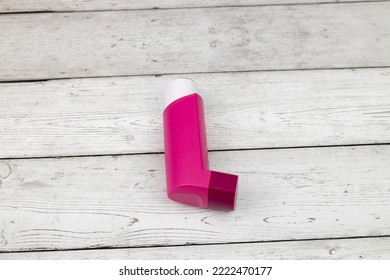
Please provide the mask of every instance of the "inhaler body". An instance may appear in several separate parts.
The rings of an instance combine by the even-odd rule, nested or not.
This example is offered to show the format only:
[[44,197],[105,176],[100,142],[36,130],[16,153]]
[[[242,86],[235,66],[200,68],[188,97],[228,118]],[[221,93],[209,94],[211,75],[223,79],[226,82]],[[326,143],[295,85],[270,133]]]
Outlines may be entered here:
[[165,96],[166,106],[163,114],[164,132],[165,162],[166,172],[167,194],[170,199],[182,203],[203,208],[213,208],[227,210],[234,210],[235,205],[238,176],[209,170],[207,143],[203,101],[198,92],[196,85],[192,80],[186,79],[176,79],[167,84]]

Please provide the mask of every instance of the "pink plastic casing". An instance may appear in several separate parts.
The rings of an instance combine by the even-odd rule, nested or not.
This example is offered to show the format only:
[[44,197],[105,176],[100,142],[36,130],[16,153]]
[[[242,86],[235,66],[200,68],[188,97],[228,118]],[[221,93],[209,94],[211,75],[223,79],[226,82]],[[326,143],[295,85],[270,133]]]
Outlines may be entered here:
[[178,202],[198,207],[207,208],[207,207],[226,210],[234,210],[235,205],[238,176],[209,170],[203,103],[202,99],[197,93],[193,93],[180,98],[174,101],[167,106],[163,113],[164,125],[164,135],[167,193],[169,198]]

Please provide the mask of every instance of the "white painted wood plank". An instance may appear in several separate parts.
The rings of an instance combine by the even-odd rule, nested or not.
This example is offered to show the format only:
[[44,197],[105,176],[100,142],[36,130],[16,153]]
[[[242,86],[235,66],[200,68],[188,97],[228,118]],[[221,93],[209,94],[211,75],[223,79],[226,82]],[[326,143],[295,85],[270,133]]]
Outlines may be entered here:
[[233,212],[224,212],[185,206],[169,201],[165,194],[163,155],[145,155],[66,158],[28,159],[1,161],[0,214],[1,235],[0,242],[0,251],[118,247],[131,247],[157,245],[202,244],[259,241],[389,235],[390,231],[390,146],[377,146],[349,147],[217,152],[211,153],[210,164],[213,169],[240,174],[237,210]]
[[[198,82],[204,99],[208,134],[208,144],[210,150],[256,148],[381,143],[390,143],[390,69],[361,69],[354,70],[297,71],[205,74],[186,75]],[[1,158],[135,153],[163,152],[162,125],[163,89],[167,81],[177,76],[168,76],[158,77],[153,76],[116,78],[58,80],[46,82],[0,84],[0,147]]]
[[376,1],[374,0],[343,0],[341,1],[335,0],[260,0],[188,0],[184,1],[180,0],[169,0],[159,1],[153,0],[131,1],[105,0],[63,0],[59,1],[53,0],[0,0],[0,13],[21,12],[44,11],[90,11],[107,10],[152,9],[204,7],[227,6],[275,5],[288,4],[336,2],[363,2]]
[[118,259],[134,260],[141,259],[189,259],[193,260],[216,259],[223,259],[227,260],[232,259],[268,259],[321,260],[359,259],[390,260],[390,238],[386,238],[364,238],[337,240],[323,240],[301,241],[277,242],[253,243],[190,246],[170,247],[131,248],[127,249],[103,249],[36,252],[0,253],[0,259],[5,260],[46,260],[57,259],[61,260],[68,259],[101,259],[105,260]]
[[101,12],[26,14],[9,14],[0,17],[0,52],[1,62],[0,81],[44,79],[78,77],[207,72],[257,70],[390,66],[390,19],[389,15],[390,3],[386,2],[368,3],[250,7],[214,8]]

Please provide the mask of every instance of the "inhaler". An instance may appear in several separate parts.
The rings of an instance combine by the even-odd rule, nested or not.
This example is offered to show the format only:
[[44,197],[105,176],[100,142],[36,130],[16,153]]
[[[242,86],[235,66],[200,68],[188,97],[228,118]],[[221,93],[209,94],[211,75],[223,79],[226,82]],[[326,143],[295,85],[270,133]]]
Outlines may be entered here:
[[167,194],[171,200],[182,203],[203,208],[211,208],[225,210],[234,210],[236,199],[238,176],[209,170],[208,154],[204,113],[203,101],[201,97],[198,93],[197,87],[194,81],[184,78],[179,78],[171,81],[167,84],[165,92],[165,108],[163,114],[164,139]]

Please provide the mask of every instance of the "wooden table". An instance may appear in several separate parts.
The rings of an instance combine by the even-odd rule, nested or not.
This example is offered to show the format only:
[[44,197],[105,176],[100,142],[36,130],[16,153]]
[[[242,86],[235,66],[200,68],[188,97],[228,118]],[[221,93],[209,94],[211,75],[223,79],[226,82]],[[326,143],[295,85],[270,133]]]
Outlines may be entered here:
[[[0,6],[0,187],[0,259],[141,259],[238,259],[253,258],[276,259],[390,259],[390,1],[341,1],[303,0],[139,1],[40,0],[36,1],[2,0]],[[223,212],[180,205],[166,199],[162,131],[163,89],[168,80],[184,76],[198,81],[205,105],[211,168],[240,175],[236,212]]]

